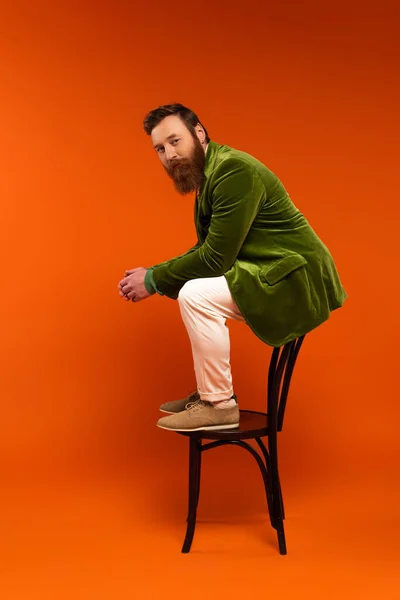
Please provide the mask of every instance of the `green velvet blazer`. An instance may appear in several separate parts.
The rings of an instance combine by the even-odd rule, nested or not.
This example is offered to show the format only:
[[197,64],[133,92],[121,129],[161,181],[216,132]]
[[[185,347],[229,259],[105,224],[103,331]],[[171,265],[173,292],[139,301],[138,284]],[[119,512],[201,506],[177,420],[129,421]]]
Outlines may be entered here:
[[310,331],[329,318],[330,312],[342,306],[347,296],[339,278],[333,259],[329,251],[294,204],[277,176],[256,159],[247,153],[210,141],[206,151],[205,179],[195,203],[195,224],[198,240],[195,246],[182,255],[151,267],[154,281],[158,291],[173,299],[177,299],[180,290],[187,281],[197,278],[225,276],[231,292],[246,322],[256,335],[268,345],[279,346]]

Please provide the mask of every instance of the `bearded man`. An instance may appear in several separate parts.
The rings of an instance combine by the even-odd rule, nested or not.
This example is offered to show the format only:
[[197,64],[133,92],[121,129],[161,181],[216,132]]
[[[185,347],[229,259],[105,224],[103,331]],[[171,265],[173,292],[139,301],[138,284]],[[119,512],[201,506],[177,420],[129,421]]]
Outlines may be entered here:
[[195,193],[195,224],[198,242],[184,254],[148,268],[141,267],[127,270],[118,287],[121,297],[136,303],[156,293],[178,300],[181,315],[191,342],[197,390],[185,398],[164,403],[159,409],[170,415],[159,419],[157,426],[174,431],[188,431],[237,428],[239,424],[239,406],[233,388],[230,364],[230,340],[226,320],[233,319],[245,322],[259,338],[267,344],[276,347],[307,333],[328,319],[330,312],[342,306],[347,296],[341,283],[330,252],[292,201],[278,177],[253,156],[211,140],[206,130],[195,113],[180,104],[160,106],[146,115],[143,125],[164,168],[181,195]]

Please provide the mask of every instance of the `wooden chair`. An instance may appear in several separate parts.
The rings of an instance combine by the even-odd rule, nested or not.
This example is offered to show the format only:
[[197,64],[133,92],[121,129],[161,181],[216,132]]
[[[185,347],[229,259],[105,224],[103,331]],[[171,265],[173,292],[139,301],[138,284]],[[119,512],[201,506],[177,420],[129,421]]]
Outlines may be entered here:
[[[278,468],[277,433],[282,430],[286,405],[292,374],[299,351],[305,337],[304,335],[281,346],[273,348],[268,374],[267,399],[267,413],[248,410],[240,410],[240,423],[238,428],[232,430],[184,432],[177,432],[181,435],[189,437],[189,503],[186,534],[182,549],[183,554],[190,551],[194,535],[196,523],[196,516],[200,490],[201,468],[202,453],[216,447],[230,444],[245,448],[256,460],[263,477],[270,521],[272,526],[277,532],[279,550],[280,554],[287,554],[283,520],[285,519],[283,500]],[[259,448],[259,452],[246,441],[254,439]],[[268,439],[266,448],[262,438]],[[207,443],[202,442],[207,439]]]

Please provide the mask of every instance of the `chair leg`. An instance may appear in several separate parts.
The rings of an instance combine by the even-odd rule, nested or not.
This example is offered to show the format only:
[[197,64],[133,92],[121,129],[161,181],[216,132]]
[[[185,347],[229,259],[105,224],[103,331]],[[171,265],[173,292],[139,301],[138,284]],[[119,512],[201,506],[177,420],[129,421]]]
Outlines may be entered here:
[[279,551],[281,555],[286,555],[287,553],[283,520],[285,516],[284,513],[284,509],[282,493],[279,475],[277,452],[276,441],[277,443],[276,435],[270,435],[269,438],[270,478],[274,503],[275,524],[275,528],[277,532]]
[[280,513],[283,520],[285,519],[285,514],[283,500],[282,491],[280,482],[279,475],[277,476],[278,486],[278,493],[279,501]]
[[[268,481],[264,482],[268,508],[269,517],[270,521],[272,527],[276,528],[276,515],[275,515],[273,499],[271,491],[270,482]],[[267,477],[269,477],[269,474],[267,474]]]
[[199,497],[200,477],[201,453],[201,440],[190,437],[189,458],[189,500],[186,535],[182,549],[182,553],[186,553],[190,552],[195,530],[196,522],[197,506]]
[[[198,473],[197,492],[197,499],[196,508],[197,508],[199,500],[200,491],[201,473],[202,453],[203,452],[199,451],[198,462]],[[186,520],[188,523],[189,519],[189,514]]]
[[278,518],[277,521],[277,528],[276,526],[278,541],[280,555],[286,555],[287,553],[286,543],[285,536],[283,521],[282,519]]
[[268,453],[260,437],[255,439],[260,448],[262,452],[264,458],[265,464],[266,469],[264,478],[264,484],[267,502],[270,521],[272,527],[276,528],[276,517],[274,507],[273,497],[272,492],[272,483],[270,477],[270,473],[269,458]]
[[272,486],[273,490],[275,523],[274,526],[277,532],[279,551],[281,555],[287,555],[283,518],[284,520],[283,502],[278,470],[274,459],[270,462],[272,466],[271,471]]
[[201,441],[199,445],[198,462],[198,473],[197,492],[197,501],[196,508],[197,508],[199,501],[200,492],[201,474],[202,456],[201,445]]

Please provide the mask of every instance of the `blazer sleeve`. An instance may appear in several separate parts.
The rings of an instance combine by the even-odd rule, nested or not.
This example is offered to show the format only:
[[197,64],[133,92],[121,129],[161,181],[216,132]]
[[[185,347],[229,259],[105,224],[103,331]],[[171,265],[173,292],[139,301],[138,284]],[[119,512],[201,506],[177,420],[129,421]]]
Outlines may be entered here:
[[194,246],[181,255],[175,257],[166,261],[161,262],[151,266],[150,269],[154,269],[156,267],[168,265],[172,265],[172,263],[179,259],[180,259],[190,254],[196,250],[201,246],[200,242],[198,241]]
[[212,214],[207,235],[203,244],[189,254],[179,257],[175,260],[154,267],[153,276],[156,286],[163,294],[176,299],[182,286],[191,279],[218,276],[222,275],[232,267],[247,235],[252,223],[265,200],[265,189],[258,175],[252,166],[243,161],[233,158],[229,158],[222,162],[212,176],[211,195]]

